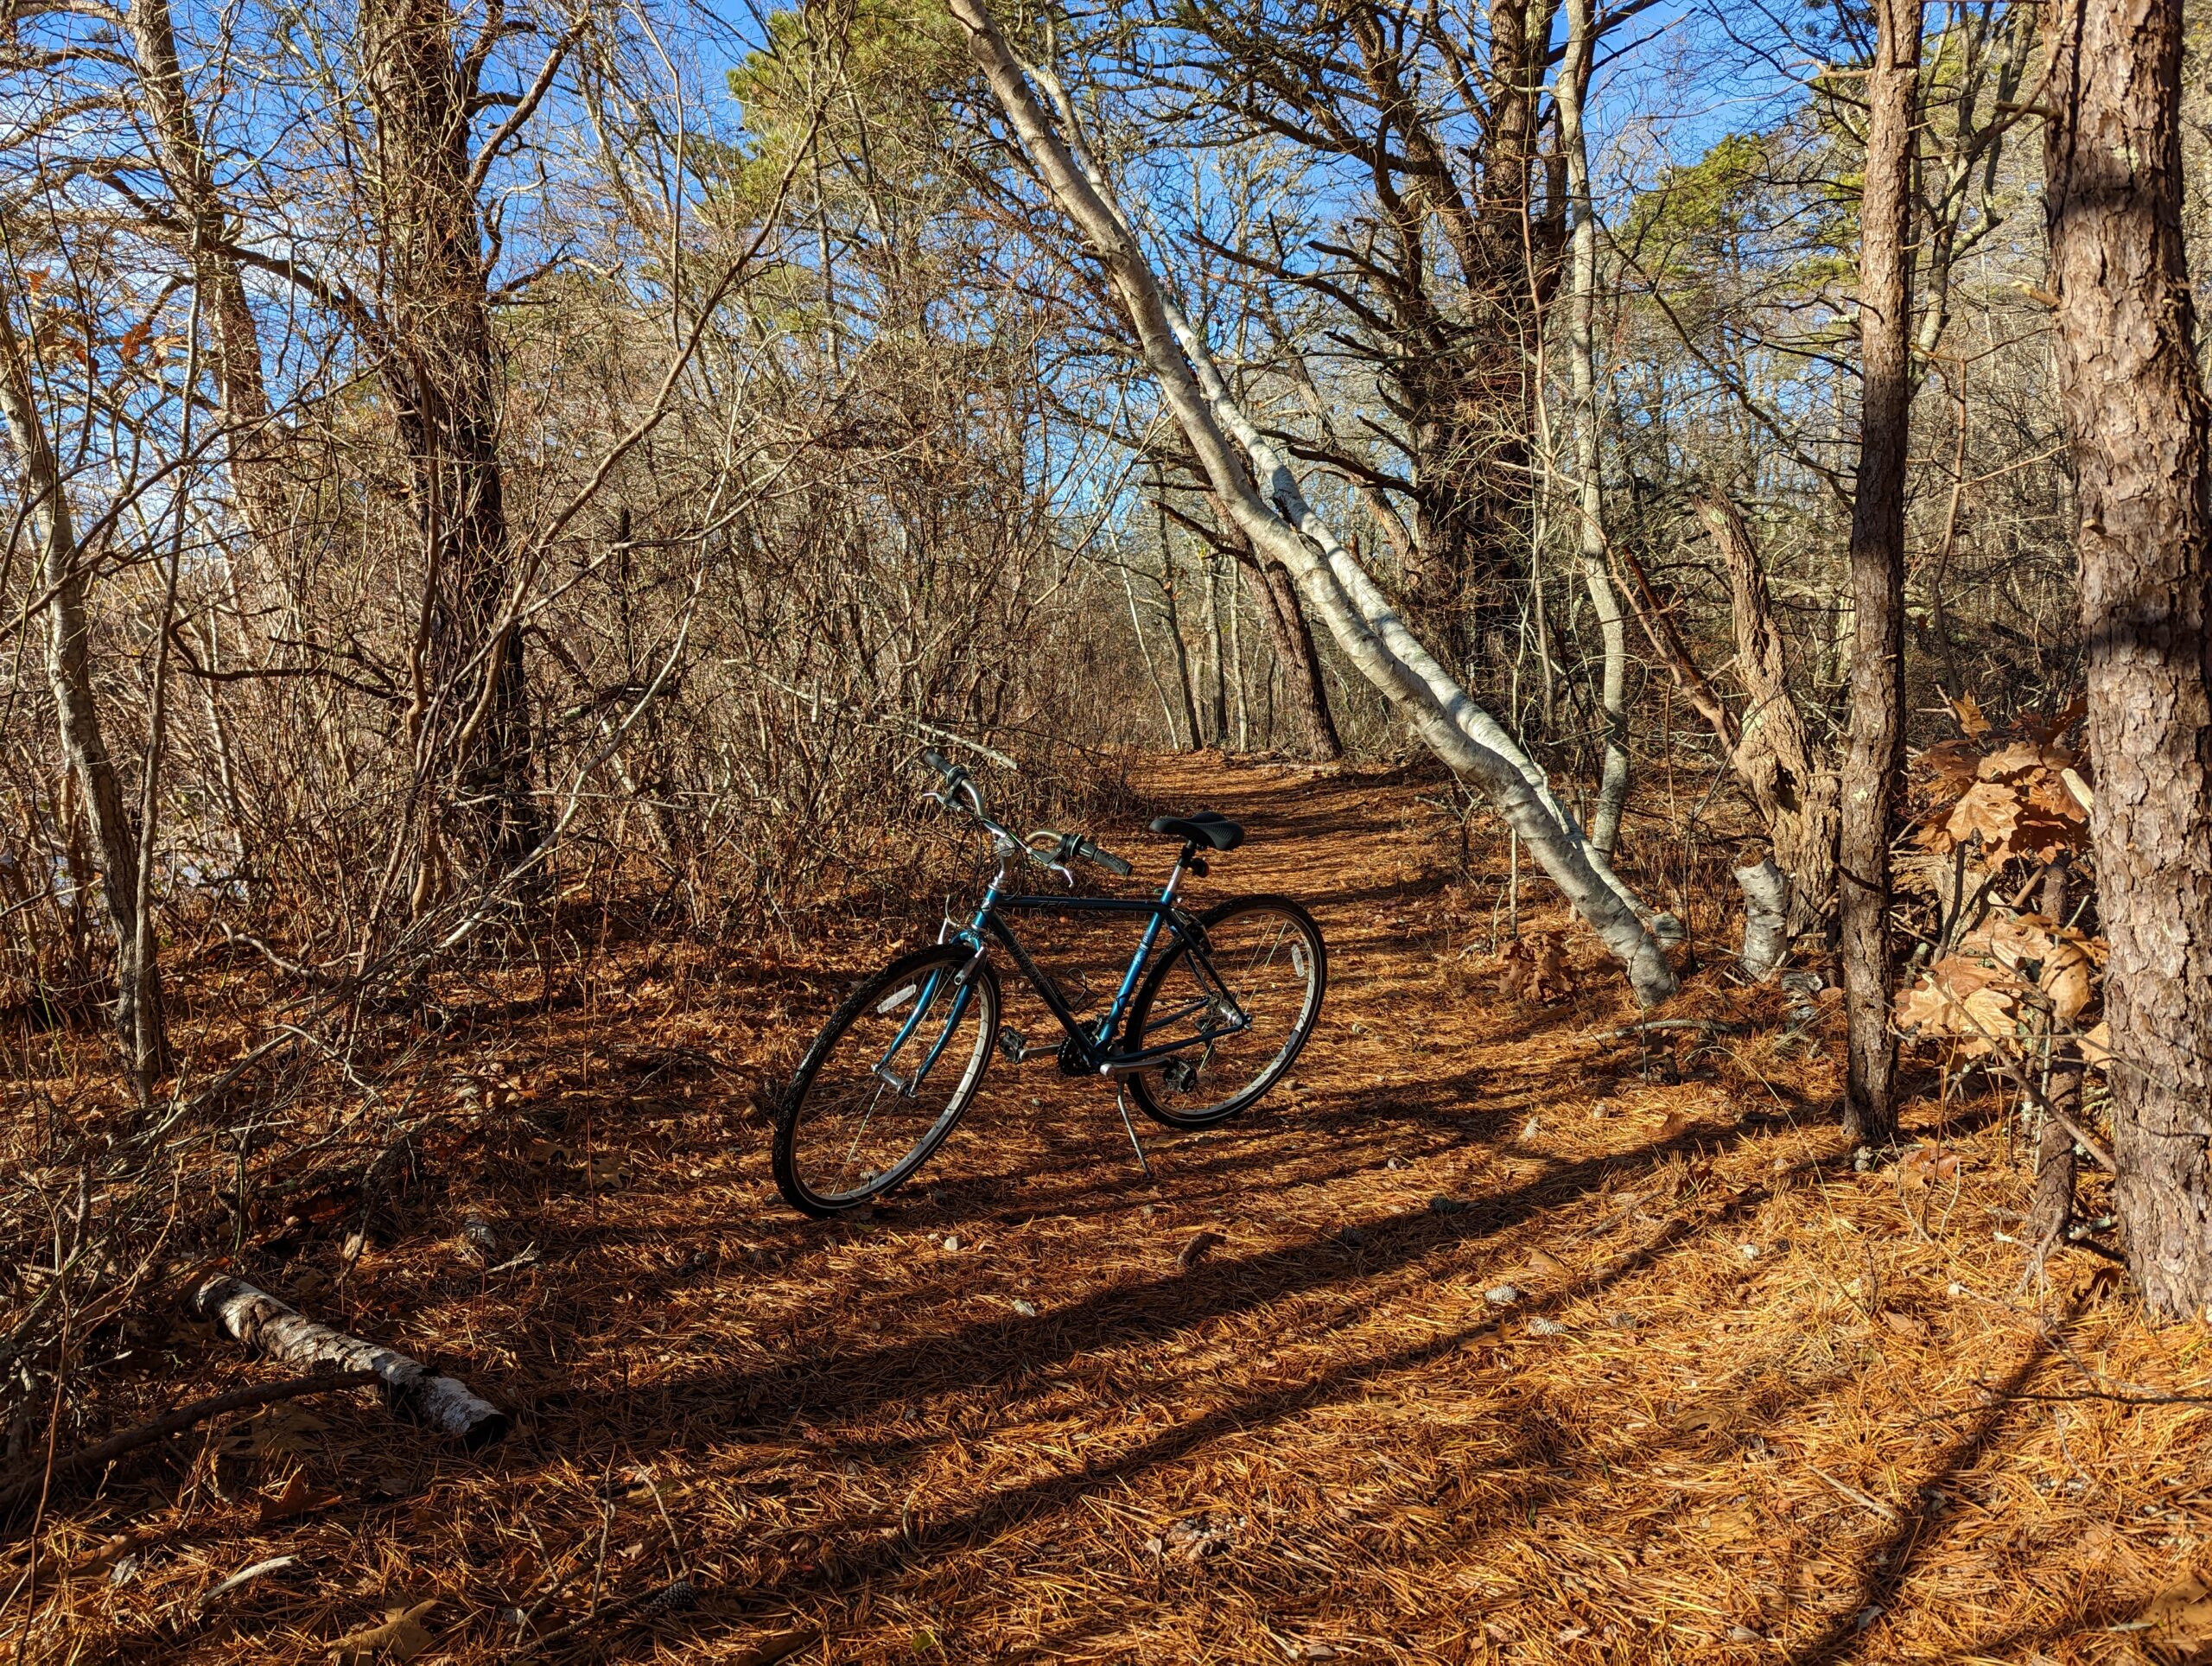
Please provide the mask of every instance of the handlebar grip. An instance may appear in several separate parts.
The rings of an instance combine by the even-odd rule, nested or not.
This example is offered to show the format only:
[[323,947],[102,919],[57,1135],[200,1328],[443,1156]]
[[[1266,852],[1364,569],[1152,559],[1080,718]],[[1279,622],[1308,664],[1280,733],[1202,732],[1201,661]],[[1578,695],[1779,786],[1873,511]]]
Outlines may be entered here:
[[955,768],[941,753],[932,747],[925,749],[921,755],[923,763],[950,781],[956,773]]
[[1085,837],[1077,843],[1077,854],[1121,877],[1128,877],[1133,872],[1133,866],[1129,862],[1104,850]]

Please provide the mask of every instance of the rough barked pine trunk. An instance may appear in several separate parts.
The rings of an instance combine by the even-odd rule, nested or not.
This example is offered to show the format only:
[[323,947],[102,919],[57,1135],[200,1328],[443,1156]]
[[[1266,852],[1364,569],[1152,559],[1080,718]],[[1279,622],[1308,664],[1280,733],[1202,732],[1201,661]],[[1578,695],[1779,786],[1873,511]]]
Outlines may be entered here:
[[2068,0],[2046,15],[2052,73],[2044,148],[2051,288],[2057,296],[2054,354],[2075,476],[2091,757],[2096,774],[2092,826],[2100,912],[2110,948],[2104,995],[2114,1049],[2109,1069],[2116,1202],[2132,1269],[2152,1309],[2177,1317],[2212,1312],[2212,532],[2207,532],[2207,421],[2180,218],[2183,183],[2178,132],[2183,19],[2182,0]]
[[1052,90],[1056,115],[1048,115],[981,0],[947,0],[996,101],[1047,191],[1092,247],[1127,314],[1141,357],[1213,490],[1227,503],[1235,525],[1258,550],[1289,569],[1350,661],[1449,766],[1477,780],[1579,913],[1622,963],[1637,999],[1649,1006],[1675,994],[1678,983],[1658,936],[1675,924],[1643,905],[1588,843],[1535,762],[1409,631],[1369,575],[1308,501],[1287,463],[1233,397],[1202,334],[1167,297],[1123,213],[1087,156],[1078,161],[1072,105],[1055,79],[1037,70]]
[[100,897],[117,951],[117,1025],[133,1086],[143,1103],[168,1063],[157,954],[148,933],[142,957],[137,893],[139,848],[100,723],[92,683],[85,556],[79,547],[60,466],[39,410],[28,346],[14,329],[11,297],[0,293],[0,400],[26,499],[26,522],[38,556],[38,587],[44,592],[48,633],[48,674],[64,754],[81,792],[99,858]]
[[1610,857],[1615,850],[1631,779],[1626,695],[1627,650],[1624,615],[1606,570],[1597,386],[1596,303],[1598,283],[1598,226],[1591,185],[1584,114],[1596,42],[1596,0],[1567,0],[1568,36],[1555,94],[1571,220],[1567,324],[1569,346],[1578,519],[1578,564],[1599,630],[1603,657],[1599,693],[1605,728],[1599,789],[1591,819],[1591,843]]
[[[499,446],[500,394],[470,129],[488,33],[462,48],[457,15],[442,0],[371,0],[360,9],[359,43],[376,129],[378,210],[387,293],[383,373],[392,397],[427,559],[418,680],[409,725],[418,731],[440,688],[448,692],[437,731],[417,744],[426,760],[442,754],[455,779],[459,820],[469,857],[489,881],[522,864],[541,845],[546,828],[533,792],[531,738],[521,634],[508,604],[511,554]],[[481,27],[496,33],[502,19],[496,5]]]
[[1859,315],[1862,372],[1861,436],[1850,535],[1850,562],[1855,620],[1848,734],[1842,777],[1838,874],[1843,976],[1848,1029],[1845,1129],[1861,1141],[1885,1141],[1894,1136],[1896,1048],[1890,1025],[1892,958],[1890,947],[1891,843],[1904,757],[1904,700],[1903,673],[1904,491],[1910,393],[1910,216],[1922,12],[1920,0],[1873,0],[1878,36],[1867,83],[1870,112],[1861,209]]

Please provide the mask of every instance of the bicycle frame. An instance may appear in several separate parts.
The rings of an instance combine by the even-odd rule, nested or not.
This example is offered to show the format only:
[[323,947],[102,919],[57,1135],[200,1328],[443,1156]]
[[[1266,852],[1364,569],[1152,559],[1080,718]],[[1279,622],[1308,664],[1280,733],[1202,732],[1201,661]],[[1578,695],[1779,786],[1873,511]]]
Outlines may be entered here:
[[[914,1096],[964,1014],[975,971],[985,962],[994,940],[1003,946],[1075,1047],[1084,1072],[1110,1077],[1133,1073],[1176,1053],[1205,1046],[1249,1027],[1250,1021],[1214,970],[1204,933],[1175,904],[1196,852],[1187,846],[1179,855],[1162,891],[1155,900],[1008,893],[1011,864],[1021,846],[1001,843],[999,866],[967,926],[949,928],[949,935],[971,946],[974,954],[953,976],[957,991],[939,1035],[912,1076],[902,1079],[890,1066],[937,1002],[943,970],[931,973],[906,1021],[874,1067],[874,1073],[906,1097]],[[1120,913],[1146,917],[1144,931],[1107,1011],[1089,1025],[1073,1011],[1049,973],[1036,962],[1003,917],[1015,912]],[[1169,1022],[1195,1011],[1224,1003],[1230,1018],[1216,1027],[1201,1022],[1196,1033],[1158,1046],[1115,1052],[1110,1045],[1163,933],[1182,944],[1210,998],[1170,1016]]]

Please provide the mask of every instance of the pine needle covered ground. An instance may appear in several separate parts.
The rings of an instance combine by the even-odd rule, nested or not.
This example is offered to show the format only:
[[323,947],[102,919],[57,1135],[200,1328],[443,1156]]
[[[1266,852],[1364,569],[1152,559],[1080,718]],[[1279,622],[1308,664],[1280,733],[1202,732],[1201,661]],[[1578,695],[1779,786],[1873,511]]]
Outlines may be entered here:
[[[760,1103],[842,982],[885,948],[863,933],[812,959],[714,966],[636,946],[594,966],[591,989],[539,1010],[526,995],[457,1026],[439,1077],[505,1113],[421,1139],[404,1206],[363,1241],[308,1212],[246,1243],[238,1268],[321,1318],[435,1359],[517,1414],[515,1433],[477,1459],[427,1445],[368,1402],[330,1396],[213,1426],[47,1508],[28,1660],[304,1661],[346,1647],[362,1659],[504,1660],[545,1637],[547,1659],[795,1661],[2099,1661],[2184,1657],[2212,1517],[2208,1451],[2202,1326],[2148,1331],[2095,1256],[2066,1250],[2027,1292],[2008,1232],[2029,1186],[1998,1090],[1974,1084],[1909,1110],[1906,1158],[1859,1164],[1835,1129],[1833,1009],[1790,1038],[1778,1003],[1701,973],[1670,1013],[1750,1021],[1750,1033],[1614,1033],[1637,1018],[1594,944],[1562,928],[1568,994],[1546,1005],[1506,996],[1491,934],[1503,852],[1478,846],[1475,878],[1458,875],[1456,832],[1418,789],[1384,778],[1206,760],[1157,766],[1152,793],[1244,819],[1254,836],[1198,891],[1283,890],[1313,907],[1333,957],[1324,1022],[1287,1091],[1211,1135],[1143,1129],[1158,1182],[1139,1174],[1107,1091],[1039,1063],[1007,1067],[920,1181],[864,1221],[803,1222],[774,1195]],[[183,1326],[149,1350],[143,1380],[103,1385],[104,1428],[272,1370]],[[22,1542],[10,1547],[10,1648],[24,1623]],[[1103,829],[1104,841],[1157,871],[1160,843]],[[1011,1017],[1043,1034],[1036,1002],[1017,995]]]

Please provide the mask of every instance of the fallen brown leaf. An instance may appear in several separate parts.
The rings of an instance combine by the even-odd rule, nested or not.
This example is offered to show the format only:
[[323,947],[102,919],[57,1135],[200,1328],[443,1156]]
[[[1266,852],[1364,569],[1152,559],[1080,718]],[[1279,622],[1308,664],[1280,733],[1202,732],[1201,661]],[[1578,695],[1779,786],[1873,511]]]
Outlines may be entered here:
[[2201,1576],[2190,1576],[2165,1589],[2152,1600],[2141,1617],[2148,1629],[2145,1639],[2152,1659],[2174,1663],[2203,1661],[2212,1651],[2212,1589]]
[[334,1491],[312,1487],[303,1472],[295,1472],[277,1496],[263,1496],[257,1500],[257,1517],[258,1525],[264,1527],[334,1505],[342,1501],[342,1495]]
[[435,1598],[408,1607],[391,1607],[384,1622],[348,1634],[330,1645],[329,1654],[341,1666],[373,1662],[401,1663],[413,1659],[431,1647],[435,1639],[421,1621],[438,1605]]
[[1555,1277],[1571,1276],[1571,1269],[1562,1262],[1540,1248],[1531,1250],[1524,1264],[1524,1271],[1532,1276]]
[[819,1638],[821,1632],[816,1628],[800,1628],[773,1634],[763,1638],[733,1659],[730,1666],[772,1666],[806,1648]]

